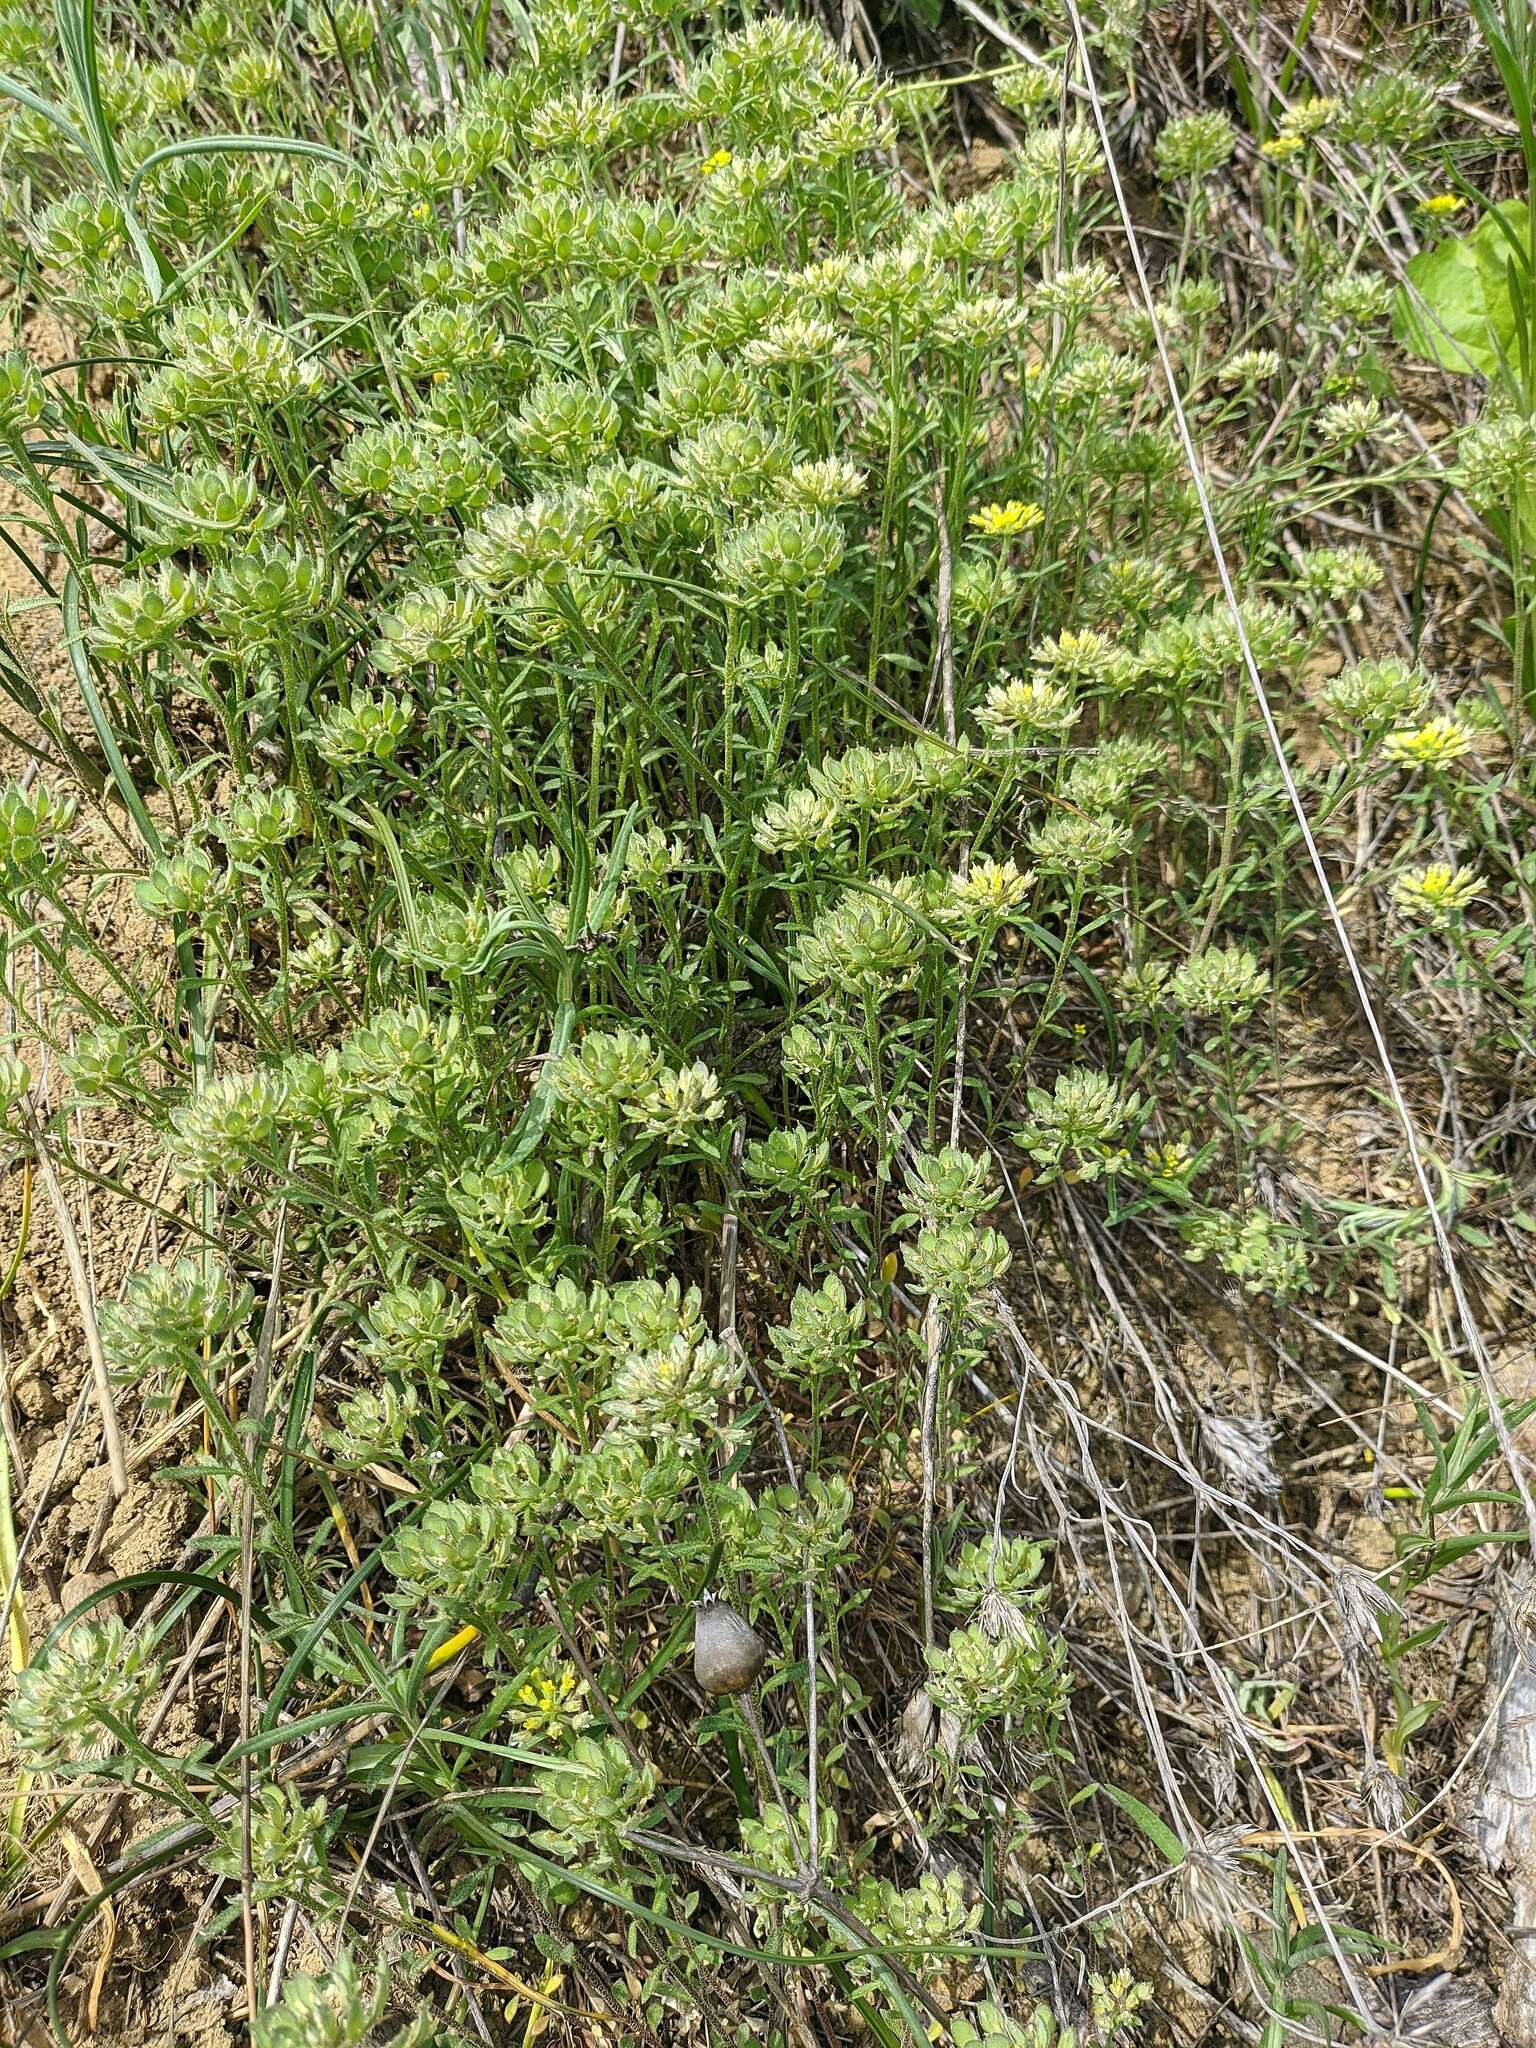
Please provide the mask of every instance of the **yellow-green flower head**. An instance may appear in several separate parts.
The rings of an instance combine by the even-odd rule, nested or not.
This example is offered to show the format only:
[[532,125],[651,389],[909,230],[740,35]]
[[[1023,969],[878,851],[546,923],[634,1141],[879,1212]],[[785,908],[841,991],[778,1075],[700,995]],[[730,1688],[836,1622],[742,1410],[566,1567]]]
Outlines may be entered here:
[[1158,177],[1167,181],[1203,179],[1222,169],[1230,159],[1235,147],[1235,134],[1228,117],[1218,112],[1197,112],[1172,119],[1161,131],[1154,146],[1154,163]]
[[1385,423],[1381,402],[1371,394],[1342,400],[1322,407],[1316,417],[1316,428],[1319,441],[1328,447],[1342,451],[1357,446],[1377,433]]
[[637,1120],[650,1134],[679,1141],[696,1134],[702,1125],[717,1120],[725,1110],[718,1079],[710,1069],[697,1060],[678,1069],[662,1068],[648,1093],[636,1104]]
[[988,734],[1002,740],[1062,734],[1075,722],[1081,709],[1068,688],[1048,676],[1038,675],[1029,680],[1007,675],[990,687],[975,716]]
[[851,985],[870,998],[908,984],[918,968],[924,937],[915,900],[916,891],[897,884],[886,898],[847,889],[817,916],[810,929],[800,934],[794,950],[794,967],[802,984],[840,989]]
[[547,100],[530,113],[527,132],[529,145],[534,151],[576,154],[590,152],[605,153],[615,138],[622,117],[619,106],[606,91],[585,85]]
[[572,379],[555,378],[539,382],[525,397],[511,429],[522,454],[531,461],[554,469],[579,470],[614,444],[622,424],[616,403],[604,393]]
[[1035,879],[1032,871],[1023,871],[1011,860],[978,860],[962,875],[958,873],[948,877],[944,894],[936,907],[936,919],[948,928],[966,935],[1004,921],[1026,900]]
[[1181,1140],[1147,1143],[1144,1149],[1144,1163],[1149,1176],[1154,1179],[1177,1180],[1187,1172],[1193,1161],[1194,1155],[1189,1145]]
[[380,637],[372,649],[373,664],[387,674],[452,660],[467,645],[481,616],[478,594],[469,588],[450,591],[438,586],[427,586],[403,596],[394,611],[380,616]]
[[1064,269],[1038,288],[1033,302],[1038,310],[1068,317],[1112,309],[1123,301],[1123,295],[1118,280],[1106,264],[1094,259]]
[[1393,884],[1393,898],[1405,917],[1439,930],[1457,918],[1485,887],[1485,878],[1479,871],[1446,862],[1432,863],[1404,871]]
[[631,278],[654,283],[664,271],[685,261],[697,245],[697,229],[692,215],[678,210],[670,201],[611,201],[599,218],[599,266],[605,275],[619,279]]
[[505,336],[485,310],[466,304],[437,304],[420,305],[406,320],[400,332],[400,356],[410,371],[419,376],[450,375],[470,367],[497,362],[505,352]]
[[333,4],[310,6],[306,21],[306,39],[320,58],[333,60],[359,56],[372,45],[376,32],[376,24],[366,0],[333,0]]
[[1435,770],[1447,767],[1472,751],[1473,735],[1465,723],[1455,716],[1433,718],[1417,728],[1399,730],[1388,734],[1383,748],[1388,759],[1404,767]]
[[1105,1172],[1116,1173],[1124,1156],[1119,1139],[1141,1110],[1140,1098],[1125,1095],[1113,1075],[1080,1065],[1057,1075],[1051,1093],[1034,1086],[1027,1090],[1029,1119],[1017,1136],[1048,1181],[1065,1172],[1073,1178],[1091,1182]]
[[1172,969],[1166,960],[1154,959],[1139,963],[1128,964],[1117,978],[1117,991],[1122,1005],[1133,1018],[1151,1016],[1167,1006]]
[[1379,587],[1382,580],[1382,570],[1371,553],[1363,548],[1313,547],[1302,552],[1296,564],[1296,586],[1310,598],[1356,607],[1350,616],[1359,616],[1357,601],[1363,594]]
[[1205,950],[1184,961],[1171,977],[1170,993],[1175,1004],[1193,1016],[1227,1015],[1236,1019],[1247,1015],[1269,992],[1269,978],[1252,953],[1242,948],[1230,946]]
[[779,367],[789,365],[828,365],[846,358],[852,351],[852,342],[833,322],[810,315],[794,314],[770,323],[763,334],[747,341],[742,351],[742,360],[753,367]]
[[381,151],[374,165],[374,181],[379,191],[395,201],[407,205],[412,219],[431,218],[431,202],[448,194],[471,174],[471,167],[451,134],[440,132],[411,135],[394,140]]
[[918,126],[942,112],[953,89],[945,79],[915,79],[886,84],[885,97],[897,119],[907,125]]
[[837,827],[839,813],[835,804],[813,790],[791,790],[785,797],[765,802],[754,826],[754,839],[760,850],[769,855],[803,851],[828,845]]
[[739,367],[722,355],[703,351],[680,358],[661,372],[654,389],[641,409],[640,422],[646,432],[659,438],[671,438],[689,433],[716,419],[750,415],[756,396],[752,382]]
[[590,1722],[591,1717],[585,1710],[586,1686],[571,1667],[562,1664],[551,1673],[537,1666],[516,1692],[513,1717],[524,1734],[539,1737],[557,1737],[569,1732],[578,1732]]
[[132,1634],[117,1616],[75,1623],[18,1674],[6,1721],[19,1758],[32,1770],[55,1771],[101,1759],[119,1747],[118,1727],[135,1727],[158,1673],[144,1633]]
[[[674,464],[680,480],[679,489],[690,510],[707,519],[734,509],[753,510],[761,504],[775,479],[784,474],[790,464],[791,446],[776,430],[751,417],[712,419],[681,438],[674,449]],[[744,547],[740,530],[730,536],[731,542]]]
[[1433,220],[1442,220],[1452,217],[1462,209],[1465,203],[1463,196],[1450,192],[1432,194],[1420,203],[1419,211],[1425,216]]
[[999,294],[981,294],[957,301],[936,320],[933,331],[937,340],[948,348],[974,353],[978,358],[1009,355],[1028,320],[1027,308],[1017,299]]
[[732,532],[721,547],[716,561],[720,585],[745,605],[759,605],[787,598],[814,601],[841,563],[845,548],[843,534],[824,512],[798,507],[769,513],[752,524]]
[[809,770],[809,779],[814,791],[840,811],[862,813],[890,823],[921,800],[924,790],[917,759],[910,748],[877,750],[858,745],[841,756],[830,757]]
[[322,718],[315,741],[322,758],[339,767],[392,759],[410,731],[416,716],[414,703],[406,697],[358,692],[347,702],[332,707]]
[[340,594],[338,573],[319,551],[289,550],[270,545],[254,545],[225,559],[211,585],[210,598],[219,629],[234,650],[247,652],[271,644],[325,616]]
[[1339,130],[1346,140],[1367,147],[1405,147],[1422,140],[1437,125],[1443,106],[1436,86],[1426,77],[1392,67],[1383,67],[1357,87],[1344,110]]
[[1070,879],[1084,879],[1095,875],[1123,856],[1129,849],[1131,838],[1129,828],[1114,818],[1087,816],[1068,811],[1058,811],[1030,832],[1029,849],[1043,871]]
[[853,463],[837,456],[794,463],[786,475],[776,480],[775,495],[783,504],[803,506],[815,510],[832,511],[861,497],[865,484],[865,474]]
[[1011,499],[1005,502],[988,502],[970,515],[968,523],[976,531],[989,538],[1013,538],[1028,532],[1042,523],[1043,513],[1039,504]]
[[1287,110],[1281,119],[1280,130],[1283,135],[1301,138],[1309,138],[1325,131],[1335,122],[1341,110],[1341,102],[1336,96],[1322,95],[1300,101]]
[[[1085,180],[1097,176],[1103,171],[1104,161],[1098,135],[1092,123],[1086,117],[1075,120],[1063,130],[1053,125],[1040,127],[1027,136],[1019,153],[1021,172],[1048,185],[1054,195],[1062,175],[1069,181]],[[1113,277],[1104,266],[1083,266],[1102,269],[1106,282],[1113,285]]]
[[42,882],[54,861],[68,845],[67,836],[78,806],[74,796],[54,797],[44,785],[35,781],[29,788],[15,782],[0,790],[0,877],[9,882]]
[[1000,102],[1010,111],[1029,119],[1038,118],[1047,107],[1055,105],[1059,96],[1053,67],[1043,63],[1013,65],[992,75],[990,83]]
[[183,307],[173,318],[164,337],[169,363],[147,381],[140,397],[145,419],[155,427],[232,408],[242,418],[255,407],[278,405],[314,389],[324,380],[320,364],[308,356],[301,359],[288,336],[269,324],[229,305]]
[[1459,453],[1459,479],[1470,501],[1482,511],[1507,507],[1536,488],[1536,423],[1518,413],[1504,412],[1479,421],[1462,438]]
[[1055,678],[1093,678],[1100,674],[1113,650],[1113,643],[1104,634],[1089,629],[1076,631],[1067,630],[1056,636],[1049,636],[1034,650],[1033,659],[1037,675],[1043,673]]
[[93,647],[108,660],[125,660],[169,643],[200,608],[207,596],[202,586],[173,563],[165,563],[155,575],[127,579],[99,597],[90,631]]
[[482,526],[465,535],[463,572],[474,589],[492,596],[513,584],[533,580],[550,583],[562,582],[574,571],[590,565],[594,559],[592,510],[573,494],[535,498],[519,506],[493,505],[488,509]]
[[1348,665],[1327,683],[1322,692],[1323,701],[1334,714],[1378,728],[1423,716],[1433,694],[1432,680],[1419,668],[1395,656],[1376,660],[1365,660]]
[[13,1053],[0,1054],[0,1113],[10,1110],[26,1095],[32,1086],[33,1076],[25,1061]]
[[1240,351],[1227,358],[1216,371],[1216,379],[1223,389],[1241,389],[1269,380],[1278,374],[1280,367],[1280,356],[1274,349],[1254,348]]
[[235,102],[248,101],[259,105],[273,96],[281,85],[285,72],[284,60],[275,49],[253,46],[232,55],[220,68],[219,81],[225,93]]

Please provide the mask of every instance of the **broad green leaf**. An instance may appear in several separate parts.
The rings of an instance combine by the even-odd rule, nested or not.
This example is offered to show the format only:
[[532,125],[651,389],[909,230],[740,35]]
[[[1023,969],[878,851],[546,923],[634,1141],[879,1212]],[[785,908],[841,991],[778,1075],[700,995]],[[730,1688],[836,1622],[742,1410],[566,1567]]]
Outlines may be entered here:
[[1527,206],[1513,200],[1489,211],[1468,235],[1446,238],[1412,259],[1406,269],[1407,286],[1398,291],[1394,311],[1394,337],[1406,350],[1444,369],[1496,379],[1518,360],[1516,313],[1509,281],[1510,242],[1506,229],[1523,239],[1527,231]]
[[1163,1820],[1134,1795],[1117,1786],[1102,1782],[1100,1789],[1124,1812],[1162,1855],[1170,1866],[1177,1866],[1185,1860],[1185,1848],[1173,1831]]

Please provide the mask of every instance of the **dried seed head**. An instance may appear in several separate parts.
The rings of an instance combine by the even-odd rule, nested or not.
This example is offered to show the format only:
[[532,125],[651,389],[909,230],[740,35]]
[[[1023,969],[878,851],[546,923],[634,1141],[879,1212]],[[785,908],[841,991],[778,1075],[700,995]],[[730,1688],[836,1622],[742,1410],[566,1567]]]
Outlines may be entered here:
[[976,1614],[977,1624],[990,1639],[997,1640],[1003,1638],[1024,1639],[1030,1632],[1031,1625],[1029,1617],[1017,1603],[994,1587],[989,1589],[983,1596]]
[[1335,1571],[1332,1588],[1343,1647],[1347,1656],[1354,1658],[1379,1645],[1383,1619],[1399,1611],[1395,1599],[1375,1575],[1353,1564],[1344,1563]]
[[1513,1580],[1503,1599],[1503,1618],[1521,1666],[1525,1670],[1536,1668],[1536,1583],[1522,1574]]
[[899,1719],[895,1745],[897,1767],[906,1783],[917,1784],[928,1782],[933,1774],[931,1751],[937,1736],[939,1721],[938,1709],[925,1688],[919,1687],[914,1691]]
[[1373,1758],[1360,1773],[1360,1787],[1366,1811],[1374,1826],[1388,1833],[1395,1833],[1406,1825],[1408,1810],[1407,1789],[1401,1777],[1394,1773],[1384,1761]]
[[699,1606],[695,1621],[694,1670],[699,1687],[709,1696],[726,1696],[744,1693],[757,1681],[767,1657],[767,1646],[755,1629],[726,1603],[714,1598]]
[[1250,1907],[1242,1880],[1242,1831],[1237,1826],[1214,1830],[1186,1847],[1185,1861],[1178,1868],[1176,1883],[1180,1917],[1211,1932],[1227,1929]]
[[1241,1497],[1278,1494],[1281,1482],[1272,1457],[1274,1427],[1262,1418],[1229,1417],[1203,1412],[1200,1418],[1201,1439],[1209,1456],[1223,1471],[1230,1489]]

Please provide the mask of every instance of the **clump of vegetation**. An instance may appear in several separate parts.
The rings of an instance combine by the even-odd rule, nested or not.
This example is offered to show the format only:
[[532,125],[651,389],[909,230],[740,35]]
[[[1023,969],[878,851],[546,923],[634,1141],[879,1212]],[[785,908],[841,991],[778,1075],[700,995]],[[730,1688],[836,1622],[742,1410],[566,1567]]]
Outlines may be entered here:
[[[154,1258],[94,1315],[97,1415],[201,1504],[194,1555],[13,1636],[15,1784],[0,1919],[56,2028],[79,1947],[118,1887],[192,1852],[215,1882],[198,1923],[264,2048],[501,2037],[635,2040],[849,2038],[1033,2048],[1129,2040],[1168,1988],[1145,1934],[1179,1912],[1222,1929],[1227,1989],[1265,2045],[1391,2019],[1360,1958],[1399,1944],[1401,1921],[1327,1846],[1384,1773],[1401,1828],[1434,1797],[1431,1581],[1487,1566],[1529,1502],[1481,1331],[1527,1262],[1532,919],[1535,242],[1506,151],[1464,141],[1435,44],[1314,93],[1233,30],[1203,103],[1128,87],[1134,10],[1044,7],[989,27],[967,68],[857,65],[813,21],[609,0],[483,6],[137,9],[0,12],[1,128],[21,320],[0,370],[0,440],[31,590],[9,608],[7,735],[32,763],[0,796],[8,1141],[54,1190],[104,1184],[79,1133],[108,1115],[163,1157]],[[125,1787],[154,1815],[73,1918],[34,1906],[59,1800],[89,1820]],[[1313,1800],[1283,1726],[1320,1627],[1339,1649],[1327,1722],[1359,1731],[1337,1794]],[[1309,1526],[1319,1474],[1388,1532],[1369,1568]],[[1451,637],[1441,564],[1453,547],[1486,578],[1485,638]],[[172,1741],[164,1708],[215,1639],[231,1676]],[[1482,10],[1486,56],[1513,94],[1530,33]],[[103,910],[128,888],[155,939],[129,958]],[[995,175],[959,177],[977,118],[1005,144]],[[1377,1102],[1363,1169],[1328,1123]],[[32,666],[39,622],[57,627],[69,689]],[[37,305],[64,322],[68,360],[25,323]],[[1252,1578],[1201,1562],[1214,1531]]]

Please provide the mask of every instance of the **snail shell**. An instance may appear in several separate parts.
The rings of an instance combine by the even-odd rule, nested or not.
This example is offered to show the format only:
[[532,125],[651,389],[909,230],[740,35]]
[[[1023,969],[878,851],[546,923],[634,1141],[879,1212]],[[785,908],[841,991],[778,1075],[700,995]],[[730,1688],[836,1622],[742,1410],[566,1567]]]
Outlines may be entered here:
[[755,1683],[767,1658],[767,1645],[754,1628],[729,1605],[714,1599],[699,1607],[695,1619],[694,1674],[701,1689],[710,1696],[740,1695]]

